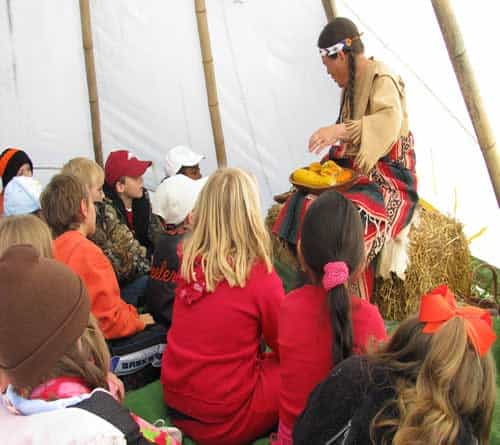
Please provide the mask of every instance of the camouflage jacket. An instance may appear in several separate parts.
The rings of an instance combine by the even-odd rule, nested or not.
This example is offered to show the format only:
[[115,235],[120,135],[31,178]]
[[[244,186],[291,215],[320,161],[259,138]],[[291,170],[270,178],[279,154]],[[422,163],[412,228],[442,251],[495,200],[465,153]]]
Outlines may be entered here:
[[111,201],[106,197],[103,202],[96,203],[96,232],[90,239],[101,248],[110,261],[120,284],[129,282],[142,275],[148,274],[150,269],[150,257],[146,248],[137,241],[133,233],[125,223],[123,223]]

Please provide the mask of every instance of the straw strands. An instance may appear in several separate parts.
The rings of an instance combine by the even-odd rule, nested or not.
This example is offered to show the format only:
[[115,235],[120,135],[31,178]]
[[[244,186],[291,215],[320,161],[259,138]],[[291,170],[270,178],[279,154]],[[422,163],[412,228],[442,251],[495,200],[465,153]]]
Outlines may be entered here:
[[413,226],[410,232],[409,263],[404,281],[394,275],[388,280],[377,279],[374,301],[378,306],[384,318],[392,320],[400,320],[417,311],[421,296],[440,284],[446,284],[457,294],[461,296],[470,294],[472,276],[469,247],[461,224],[454,219],[440,213],[421,209],[419,226]]

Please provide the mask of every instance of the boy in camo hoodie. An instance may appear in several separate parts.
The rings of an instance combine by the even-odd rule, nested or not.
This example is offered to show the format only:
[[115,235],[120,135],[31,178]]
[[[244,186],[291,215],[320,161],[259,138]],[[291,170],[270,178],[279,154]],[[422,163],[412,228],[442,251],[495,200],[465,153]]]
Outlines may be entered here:
[[138,304],[138,301],[128,301],[135,300],[127,295],[127,286],[137,281],[146,282],[150,267],[150,259],[146,247],[141,245],[127,225],[122,222],[111,200],[104,196],[103,190],[104,176],[104,171],[95,161],[82,157],[78,157],[71,160],[64,165],[61,172],[65,174],[73,174],[88,187],[96,208],[96,232],[90,239],[101,248],[110,261],[117,277],[122,293],[122,297],[129,302]]

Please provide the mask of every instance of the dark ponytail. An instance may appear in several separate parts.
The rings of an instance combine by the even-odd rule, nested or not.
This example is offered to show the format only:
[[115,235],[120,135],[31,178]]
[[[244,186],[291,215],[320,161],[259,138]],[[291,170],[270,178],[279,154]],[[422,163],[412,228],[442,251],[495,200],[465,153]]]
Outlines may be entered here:
[[328,293],[328,301],[333,334],[332,351],[333,364],[337,364],[352,355],[353,339],[351,316],[350,298],[348,294],[345,286],[341,285],[331,289]]
[[[334,191],[324,193],[311,204],[304,218],[301,235],[301,250],[305,263],[315,276],[316,284],[321,285],[325,264],[338,261],[345,262],[349,272],[349,276],[358,271],[364,260],[364,247],[362,222],[355,206],[341,194]],[[333,338],[332,345],[332,357],[333,365],[352,355],[353,340],[350,301],[346,286],[340,284],[328,291],[328,304],[330,315]]]
[[[325,49],[345,40],[350,38],[350,46],[345,46],[343,51],[347,54],[349,67],[349,81],[343,93],[339,115],[337,119],[337,123],[341,122],[342,118],[341,114],[346,100],[348,101],[350,111],[348,118],[353,120],[354,116],[354,83],[356,75],[356,58],[353,56],[364,52],[364,47],[363,43],[359,37],[359,32],[355,24],[347,18],[339,17],[333,20],[324,27],[318,39],[318,47]],[[336,54],[329,57],[336,58]]]

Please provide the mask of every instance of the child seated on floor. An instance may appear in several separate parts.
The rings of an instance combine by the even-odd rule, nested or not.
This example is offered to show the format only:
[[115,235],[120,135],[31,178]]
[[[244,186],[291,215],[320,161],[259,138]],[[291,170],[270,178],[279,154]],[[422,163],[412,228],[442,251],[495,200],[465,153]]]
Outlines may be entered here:
[[40,211],[40,202],[39,200],[42,189],[41,185],[37,180],[32,177],[26,176],[15,176],[8,184],[4,191],[4,215],[7,216],[31,214],[38,214]]
[[[257,185],[254,178],[242,170],[233,168],[223,168],[212,174],[201,191],[194,214],[192,232],[183,240],[181,269],[177,279],[172,323],[168,336],[168,344],[163,359],[161,380],[163,385],[165,401],[169,408],[173,422],[200,445],[245,444],[270,431],[278,422],[279,364],[277,346],[279,308],[284,297],[283,285],[273,269],[270,254],[270,239],[262,218]],[[262,338],[274,352],[261,352]]]
[[60,174],[53,177],[44,190],[41,197],[42,212],[55,237],[54,244],[55,258],[68,266],[79,275],[86,286],[91,303],[91,311],[97,319],[104,336],[108,340],[112,354],[118,358],[114,362],[114,370],[119,376],[144,370],[151,363],[158,365],[164,346],[166,332],[163,326],[155,324],[151,314],[139,314],[134,306],[126,303],[120,298],[120,290],[111,264],[100,248],[86,238],[95,231],[95,208],[87,187],[79,181],[77,176]]
[[[90,299],[80,278],[66,266],[52,259],[42,257],[32,245],[12,245],[0,255],[0,287],[2,291],[0,302],[0,391],[2,395],[0,402],[0,443],[34,443],[115,444],[122,443],[142,445],[147,443],[180,445],[180,437],[174,438],[169,432],[158,429],[128,411],[120,403],[124,393],[118,379],[108,372],[110,359],[103,336],[90,312]],[[38,421],[41,416],[46,420],[42,424]],[[19,281],[19,270],[24,274]]]
[[126,224],[134,234],[135,238],[152,254],[157,237],[161,232],[158,218],[153,216],[148,192],[144,187],[143,175],[153,162],[140,160],[128,150],[118,150],[110,153],[105,164],[105,180],[103,188],[105,194],[114,207],[121,221]]
[[164,230],[156,245],[148,285],[146,290],[145,299],[146,306],[157,323],[162,323],[168,330],[172,321],[172,313],[175,290],[175,281],[180,265],[179,258],[177,252],[179,243],[191,228],[192,222],[192,212],[199,194],[207,178],[194,180],[184,175],[175,175],[166,179],[154,194],[158,207],[156,213],[162,217]]
[[119,217],[111,201],[103,194],[104,170],[94,161],[80,156],[69,161],[63,166],[61,173],[74,175],[89,188],[90,194],[96,209],[96,229],[89,239],[99,246],[111,262],[120,286],[121,297],[128,303],[139,306],[144,290],[150,268],[150,260],[146,248],[139,243],[130,229]]
[[304,411],[298,420],[293,435],[293,443],[297,445],[383,444],[406,445],[452,444],[457,445],[488,445],[496,397],[495,364],[490,350],[495,340],[491,317],[485,310],[469,306],[458,306],[453,293],[445,286],[440,286],[422,297],[419,314],[401,323],[388,342],[371,355],[351,357],[340,364],[313,392]]
[[198,180],[202,177],[199,165],[204,156],[193,151],[188,147],[181,144],[170,149],[165,156],[165,170],[167,177],[172,177],[179,174],[184,175],[194,180]]
[[280,311],[279,341],[281,380],[280,403],[280,421],[278,434],[275,444],[292,445],[292,431],[297,417],[305,407],[308,396],[315,386],[329,374],[334,366],[351,355],[364,353],[369,340],[383,340],[386,334],[383,320],[377,308],[366,301],[348,293],[348,283],[354,281],[363,268],[365,257],[361,219],[354,205],[342,195],[334,191],[324,193],[310,205],[304,218],[298,250],[298,258],[311,283],[290,292],[286,297]]
[[4,212],[4,193],[7,186],[14,177],[21,176],[31,177],[33,174],[33,164],[27,153],[22,150],[15,148],[6,148],[0,155],[0,176],[2,180],[2,191],[0,194],[0,218]]

